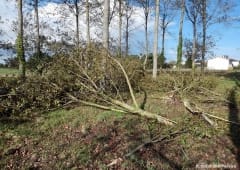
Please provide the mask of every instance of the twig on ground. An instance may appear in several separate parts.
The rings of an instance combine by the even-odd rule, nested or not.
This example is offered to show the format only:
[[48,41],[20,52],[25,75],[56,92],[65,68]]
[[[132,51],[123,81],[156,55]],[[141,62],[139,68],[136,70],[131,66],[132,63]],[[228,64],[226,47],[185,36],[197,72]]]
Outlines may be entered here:
[[149,144],[151,144],[161,142],[167,139],[169,139],[179,134],[185,133],[188,131],[184,130],[178,130],[180,131],[176,131],[164,136],[160,138],[159,139],[160,135],[158,135],[152,138],[141,144],[131,151],[124,156],[124,157],[128,157],[130,156],[142,148]]

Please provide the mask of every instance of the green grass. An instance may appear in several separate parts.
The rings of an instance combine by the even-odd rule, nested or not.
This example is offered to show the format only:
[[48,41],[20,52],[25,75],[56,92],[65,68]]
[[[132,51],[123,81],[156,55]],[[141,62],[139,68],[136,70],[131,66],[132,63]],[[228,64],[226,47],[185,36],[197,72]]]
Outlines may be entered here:
[[[200,117],[191,114],[184,109],[180,99],[171,97],[167,92],[160,92],[149,89],[149,95],[145,109],[154,113],[159,113],[177,121],[178,123],[172,127],[164,126],[156,122],[128,114],[100,110],[95,108],[83,106],[68,110],[64,109],[53,111],[39,115],[33,119],[27,118],[17,119],[13,119],[7,122],[0,119],[0,157],[4,158],[0,161],[0,170],[2,165],[6,165],[3,161],[9,161],[14,155],[8,156],[1,154],[13,148],[17,148],[18,144],[22,144],[22,152],[26,147],[30,155],[37,152],[40,158],[52,160],[56,156],[55,163],[48,162],[46,165],[53,165],[58,169],[69,169],[75,165],[86,168],[94,162],[96,166],[106,169],[106,165],[118,156],[126,153],[148,139],[150,134],[154,136],[161,133],[161,137],[182,129],[187,132],[175,137],[169,138],[169,145],[160,142],[142,149],[146,155],[133,154],[129,160],[123,160],[121,167],[131,167],[131,165],[137,169],[162,169],[156,167],[159,166],[163,169],[171,169],[170,165],[166,161],[159,159],[154,159],[159,157],[151,149],[155,146],[161,150],[165,148],[163,155],[172,160],[181,163],[183,167],[189,168],[191,161],[198,160],[200,155],[204,160],[215,161],[215,152],[210,152],[212,148],[216,148],[216,152],[221,156],[221,150],[227,153],[227,149],[222,146],[217,147],[216,140],[218,136],[227,138],[229,131],[229,124],[219,121],[213,120],[218,124],[217,128],[212,128]],[[210,88],[213,92],[218,93],[220,97],[227,97],[228,93],[239,81],[231,77],[219,76],[212,76],[204,81]],[[215,104],[207,103],[196,103],[202,108],[209,112],[213,111],[215,115],[228,119],[228,105],[220,103]],[[235,95],[238,104],[240,100],[240,95],[237,88]],[[138,101],[142,102],[142,95],[136,95]],[[81,133],[84,126],[87,130],[86,134]],[[220,156],[215,162],[224,161]],[[23,140],[30,143],[25,147]],[[208,153],[210,158],[203,158]],[[184,157],[183,150],[187,156]],[[207,96],[202,95],[203,99]],[[207,97],[213,97],[211,94]],[[167,96],[165,99],[160,98]],[[164,144],[164,148],[160,145]],[[227,154],[231,155],[231,151]],[[29,167],[24,165],[26,169]],[[231,144],[225,144],[231,146]]]
[[0,68],[0,75],[13,75],[14,74],[15,75],[19,73],[18,69],[12,68]]

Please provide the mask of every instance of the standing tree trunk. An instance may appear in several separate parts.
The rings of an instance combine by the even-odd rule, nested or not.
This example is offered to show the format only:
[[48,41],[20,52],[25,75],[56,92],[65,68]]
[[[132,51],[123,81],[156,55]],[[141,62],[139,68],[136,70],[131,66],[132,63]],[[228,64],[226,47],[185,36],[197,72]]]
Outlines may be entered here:
[[[103,45],[104,49],[103,53],[101,66],[105,76],[106,76],[107,72],[106,68],[107,62],[107,58],[109,47],[109,26],[110,20],[109,22],[110,6],[110,0],[104,0],[104,8],[103,25]],[[100,87],[101,89],[105,89],[106,81],[105,82],[106,78],[107,77],[103,77],[103,78],[100,82]]]
[[90,13],[89,0],[86,0],[86,18],[87,32],[87,38],[86,36],[87,42],[87,46],[89,47],[91,42],[90,35]]
[[158,51],[158,34],[159,18],[159,10],[160,0],[156,0],[155,15],[154,30],[154,40],[153,55],[153,78],[156,79],[157,75],[157,61],[158,53],[157,55]]
[[148,58],[148,45],[149,47],[148,42],[148,12],[145,12],[145,57],[143,65],[143,68],[145,71],[146,67],[146,66]]
[[109,50],[109,12],[110,8],[109,10],[110,6],[109,8],[110,1],[108,0],[104,0],[104,9],[103,24],[103,48],[104,46],[105,50]]
[[125,40],[126,45],[125,48],[125,56],[127,57],[128,56],[129,42],[129,19],[128,14],[128,10],[127,8],[126,21],[126,33],[125,37],[126,35]]
[[182,0],[181,3],[181,17],[180,22],[179,33],[179,37],[177,51],[177,67],[180,68],[182,60],[182,54],[183,38],[183,24],[185,12],[185,0]]
[[197,49],[197,31],[196,20],[194,20],[193,25],[193,42],[192,55],[192,59],[191,57],[192,61],[192,66],[193,76],[195,73],[195,61]]
[[122,0],[118,0],[119,4],[119,39],[118,50],[118,54],[121,58],[122,54],[122,46],[121,48],[122,44],[121,45],[122,41],[121,43],[122,39]]
[[160,56],[160,64],[159,62],[161,69],[164,63],[165,53],[165,34],[166,32],[165,21],[162,17],[162,25],[163,23],[162,32],[162,46]]
[[202,36],[203,34],[202,39],[202,55],[201,68],[201,72],[203,75],[204,71],[205,59],[206,43],[206,23],[207,25],[206,20],[206,0],[202,0]]
[[78,49],[80,44],[79,29],[79,13],[78,0],[75,0],[74,4],[75,6],[75,10],[76,14],[75,12],[76,27],[76,46]]
[[41,47],[40,43],[40,39],[39,26],[39,22],[38,7],[38,0],[35,0],[34,3],[35,18],[35,22],[36,32],[37,33],[36,36],[36,53],[38,63],[40,60],[41,51],[39,50],[41,50],[40,47]]
[[24,79],[26,76],[26,69],[25,56],[24,52],[23,37],[23,17],[22,4],[22,0],[18,0],[18,32],[16,44],[17,46],[17,56],[19,61],[19,65],[20,77]]

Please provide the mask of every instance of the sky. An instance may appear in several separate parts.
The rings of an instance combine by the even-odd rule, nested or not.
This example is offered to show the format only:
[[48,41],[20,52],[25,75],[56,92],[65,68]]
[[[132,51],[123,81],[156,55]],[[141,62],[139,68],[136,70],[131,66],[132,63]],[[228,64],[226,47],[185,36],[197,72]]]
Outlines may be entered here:
[[[240,44],[239,40],[240,30],[240,22],[233,24],[226,24],[214,25],[210,27],[208,31],[208,35],[214,36],[216,41],[216,45],[213,50],[214,56],[218,56],[227,55],[231,58],[240,60]],[[144,53],[144,27],[143,10],[139,6],[135,6],[133,16],[133,24],[131,25],[130,40],[129,47],[130,45],[130,53],[135,54]],[[14,43],[16,35],[12,30],[12,21],[16,20],[17,12],[15,2],[15,0],[0,0],[0,4],[1,8],[0,15],[4,23],[0,23],[0,27],[3,31],[3,34],[0,38],[0,40],[3,40]],[[39,16],[41,21],[45,21],[52,29],[51,31],[43,30],[39,30],[43,34],[47,34],[53,39],[57,37],[56,31],[57,27],[54,23],[62,16],[56,13],[60,12],[54,8],[57,6],[61,6],[61,4],[53,3],[48,3],[44,2],[46,3],[41,4],[39,11],[40,15]],[[168,28],[168,33],[166,36],[165,52],[167,60],[168,61],[176,60],[176,55],[178,39],[179,20],[180,12],[177,11],[175,20],[172,21]],[[149,41],[150,47],[149,51],[152,51],[153,34],[154,20],[154,15],[151,14],[149,22]],[[111,22],[110,29],[110,35],[115,38],[117,38],[118,30],[117,31],[118,25],[118,18],[115,16]],[[63,27],[67,26],[65,29],[69,30],[69,34],[74,36],[74,18],[73,14],[69,14],[69,18]],[[192,28],[190,23],[185,19],[183,31],[184,38],[192,38]],[[93,24],[91,27],[91,37],[100,41],[102,40],[99,36],[101,33],[101,26],[97,26]],[[86,34],[86,26],[84,20],[84,14],[80,16],[81,37],[84,38]],[[235,0],[235,9],[231,11],[232,15],[236,17],[240,17],[240,4],[239,0]],[[5,54],[0,49],[0,62]],[[161,40],[159,37],[159,52],[161,48]]]

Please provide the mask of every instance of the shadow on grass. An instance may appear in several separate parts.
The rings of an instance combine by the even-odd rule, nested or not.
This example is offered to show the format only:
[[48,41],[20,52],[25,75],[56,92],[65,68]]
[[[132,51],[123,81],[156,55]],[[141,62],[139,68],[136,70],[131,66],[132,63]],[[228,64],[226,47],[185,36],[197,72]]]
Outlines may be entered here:
[[1,118],[0,119],[0,126],[2,123],[2,125],[6,124],[4,125],[12,126],[16,126],[29,122],[31,122],[31,120],[27,118],[20,118],[14,117],[16,118],[10,117],[3,117]]
[[[239,111],[236,96],[237,86],[240,87],[238,83],[236,87],[232,89],[229,95],[229,101],[231,101],[228,106],[229,108],[229,120],[238,123],[240,123]],[[235,124],[232,124],[232,122],[229,126],[230,136],[233,143],[237,149],[237,152],[235,154],[236,160],[238,164],[238,168],[240,168],[240,126]]]
[[171,159],[170,159],[165,155],[161,152],[158,151],[154,149],[155,154],[157,154],[158,158],[163,161],[167,163],[171,168],[175,170],[179,170],[183,168],[182,165],[181,165],[176,162],[175,162]]
[[240,81],[240,71],[236,72],[230,72],[225,74],[224,76],[235,81]]

